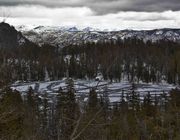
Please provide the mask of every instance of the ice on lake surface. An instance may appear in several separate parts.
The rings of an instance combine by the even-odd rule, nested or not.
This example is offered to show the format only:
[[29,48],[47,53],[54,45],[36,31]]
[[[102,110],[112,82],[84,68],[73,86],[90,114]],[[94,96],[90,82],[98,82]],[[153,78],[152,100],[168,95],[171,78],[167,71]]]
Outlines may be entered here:
[[[122,92],[127,94],[128,93],[132,92],[132,90],[133,90],[139,94],[142,95],[149,94],[147,93],[154,94],[160,94],[167,93],[171,90],[176,88],[180,88],[180,86],[171,84],[163,83],[155,84],[157,83],[142,83],[144,82],[134,84],[135,86],[131,83],[127,81],[119,82],[115,82],[103,81],[101,82],[93,80],[74,80],[74,87],[76,92],[76,96],[79,97],[83,96],[85,100],[86,99],[90,90],[91,89],[97,87],[96,90],[98,93],[98,95],[104,95],[104,94],[108,95],[110,102],[114,102],[119,101],[121,96]],[[66,89],[66,84],[65,80],[58,80],[58,81],[38,82],[31,82],[27,83],[23,82],[14,83],[11,87],[13,88],[11,89],[15,89],[22,93],[26,93],[28,91],[29,87],[32,87],[36,93],[42,94],[42,95],[46,93],[50,96],[58,95],[57,94],[57,90],[58,92],[59,88]]]

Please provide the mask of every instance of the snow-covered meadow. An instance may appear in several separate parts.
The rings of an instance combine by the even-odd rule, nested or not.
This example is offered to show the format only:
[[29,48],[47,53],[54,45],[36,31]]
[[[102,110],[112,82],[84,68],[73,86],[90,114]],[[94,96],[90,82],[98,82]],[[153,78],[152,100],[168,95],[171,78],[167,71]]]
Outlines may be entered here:
[[[109,97],[110,102],[116,102],[120,101],[122,94],[122,93],[127,94],[131,93],[132,91],[133,90],[141,96],[143,97],[145,95],[149,93],[153,95],[157,95],[158,96],[164,94],[168,94],[170,90],[177,88],[179,88],[180,90],[180,85],[175,85],[164,83],[157,84],[155,83],[137,83],[133,84],[127,81],[119,82],[121,83],[115,82],[104,81],[86,80],[74,80],[74,86],[76,93],[76,97],[85,100],[87,100],[90,89],[95,88],[98,94],[98,95],[107,96]],[[13,84],[12,84],[11,88],[17,90],[23,94],[27,94],[26,93],[31,86],[34,90],[36,94],[37,92],[40,96],[45,94],[49,97],[53,97],[59,93],[57,93],[59,89],[59,88],[66,89],[66,80],[60,80],[56,81],[38,82],[28,82],[30,83],[24,82],[17,82]]]

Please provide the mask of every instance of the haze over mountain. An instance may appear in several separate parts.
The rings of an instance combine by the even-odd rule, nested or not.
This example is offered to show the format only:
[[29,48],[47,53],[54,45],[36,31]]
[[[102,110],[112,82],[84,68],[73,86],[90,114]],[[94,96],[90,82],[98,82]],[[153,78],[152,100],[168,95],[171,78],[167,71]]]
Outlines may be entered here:
[[65,47],[71,45],[80,45],[88,43],[104,43],[102,42],[116,43],[125,39],[132,38],[130,39],[136,38],[144,41],[145,42],[149,41],[156,42],[161,40],[168,41],[176,42],[180,43],[180,29],[170,29],[170,28],[150,30],[142,30],[136,31],[138,30],[105,30],[107,29],[101,30],[96,28],[96,29],[90,27],[82,28],[74,27],[46,26],[37,26],[39,27],[33,26],[30,27],[26,26],[20,26],[14,27],[9,25],[9,24],[3,22],[1,23],[0,24],[0,46],[3,47],[15,47],[24,45],[32,42],[38,45],[49,44],[55,46],[62,47],[60,48]]
[[180,140],[180,15],[180,0],[0,0],[0,140]]
[[101,43],[105,42],[116,43],[117,41],[126,39],[131,38],[136,38],[144,41],[145,42],[149,41],[156,42],[162,40],[167,41],[180,42],[180,29],[170,29],[170,28],[150,30],[138,30],[140,31],[134,30],[109,30],[111,31],[104,29],[105,30],[96,29],[89,27],[84,28],[72,27],[66,27],[40,26],[36,27],[18,26],[17,29],[23,33],[23,35],[31,41],[40,45],[47,44],[53,45],[56,46],[63,47],[71,45],[81,45],[89,42],[90,43]]

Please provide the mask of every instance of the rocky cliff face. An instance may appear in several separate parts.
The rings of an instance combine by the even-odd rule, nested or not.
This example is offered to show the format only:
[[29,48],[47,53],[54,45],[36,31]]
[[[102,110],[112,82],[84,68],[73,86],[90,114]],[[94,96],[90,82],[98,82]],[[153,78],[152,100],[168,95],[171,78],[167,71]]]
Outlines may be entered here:
[[18,32],[14,27],[9,25],[9,24],[3,22],[1,23],[0,24],[0,47],[8,47],[8,48],[21,46],[25,44],[26,43],[28,43],[28,40],[20,33],[22,32]]

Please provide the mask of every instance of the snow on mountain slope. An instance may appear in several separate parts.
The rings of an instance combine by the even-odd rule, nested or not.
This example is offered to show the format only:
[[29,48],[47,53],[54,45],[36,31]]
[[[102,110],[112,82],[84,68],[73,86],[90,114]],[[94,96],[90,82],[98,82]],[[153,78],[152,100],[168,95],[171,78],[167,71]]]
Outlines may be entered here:
[[131,30],[111,31],[105,31],[107,30],[102,31],[88,27],[80,29],[76,27],[62,27],[40,26],[36,27],[30,26],[32,27],[24,26],[20,26],[15,28],[20,31],[21,31],[23,35],[31,41],[40,45],[44,44],[48,44],[60,47],[64,47],[70,45],[77,45],[89,42],[93,43],[102,42],[115,42],[119,39],[132,38],[136,37],[137,38],[144,40],[145,42],[149,40],[153,42],[155,42],[159,40],[168,40],[178,42],[180,42],[180,29],[162,29],[139,31]]

